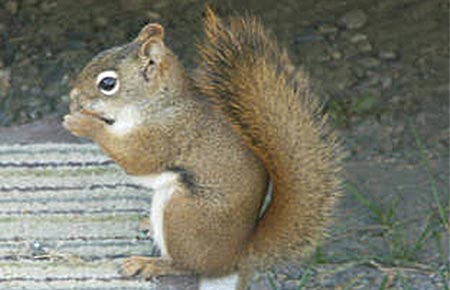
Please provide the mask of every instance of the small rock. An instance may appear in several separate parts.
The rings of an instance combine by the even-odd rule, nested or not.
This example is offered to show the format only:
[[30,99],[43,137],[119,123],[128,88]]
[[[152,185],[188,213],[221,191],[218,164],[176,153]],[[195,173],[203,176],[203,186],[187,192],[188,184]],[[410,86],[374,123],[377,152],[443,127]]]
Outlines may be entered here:
[[288,279],[288,276],[286,274],[278,273],[276,275],[277,280],[284,281]]
[[362,27],[366,24],[367,20],[367,16],[365,12],[360,9],[356,9],[350,11],[345,14],[339,19],[339,23],[343,25],[345,28],[350,29],[358,29]]
[[363,41],[359,42],[357,46],[359,51],[363,53],[367,53],[372,51],[373,48],[370,42],[366,41]]
[[395,105],[399,105],[403,100],[404,99],[400,96],[398,95],[396,95],[392,97],[390,101],[391,104]]
[[4,5],[5,10],[9,12],[9,13],[13,15],[17,14],[18,10],[18,2],[16,1],[11,0],[11,1],[6,2]]
[[349,83],[344,81],[339,81],[341,82],[336,82],[335,85],[338,90],[341,91],[345,90],[348,86],[349,88]]
[[335,26],[330,24],[323,24],[318,27],[318,32],[321,34],[333,34],[338,32],[338,27]]
[[356,43],[367,40],[367,35],[361,33],[358,33],[354,34],[354,35],[349,38],[351,39],[349,39],[351,43]]
[[40,256],[45,255],[48,253],[48,249],[41,243],[37,241],[32,241],[31,243],[30,241],[29,247],[31,251],[32,256]]
[[388,76],[384,76],[380,78],[381,85],[383,90],[386,90],[392,87],[392,83],[393,83],[392,77]]
[[106,17],[100,16],[95,18],[95,24],[100,27],[106,27],[108,24],[108,19]]
[[151,11],[147,11],[146,14],[147,17],[151,20],[157,20],[161,18],[160,14],[156,13],[158,12]]
[[331,57],[328,55],[323,55],[321,56],[320,56],[316,59],[320,62],[325,62],[323,63],[330,61]]
[[42,12],[47,13],[51,12],[58,4],[59,3],[55,2],[43,1],[40,6],[40,10],[42,10]]
[[288,290],[298,290],[300,285],[300,281],[298,280],[286,280],[288,281],[284,282],[284,286],[283,289]]
[[367,57],[362,59],[361,59],[358,61],[360,65],[361,65],[366,68],[373,68],[379,66],[381,62],[377,58],[371,57]]
[[335,60],[338,60],[342,58],[342,54],[341,52],[337,50],[334,50],[330,52],[331,57]]
[[393,51],[389,50],[381,50],[379,53],[379,58],[383,60],[395,60],[397,58],[397,54]]

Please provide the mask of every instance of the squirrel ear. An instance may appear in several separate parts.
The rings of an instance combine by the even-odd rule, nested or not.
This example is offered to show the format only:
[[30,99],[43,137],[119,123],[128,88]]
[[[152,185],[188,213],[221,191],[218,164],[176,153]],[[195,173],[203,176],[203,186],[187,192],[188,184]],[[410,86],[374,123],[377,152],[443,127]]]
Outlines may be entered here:
[[158,63],[160,63],[163,55],[164,55],[165,49],[164,43],[159,39],[153,39],[151,38],[142,44],[139,50],[139,57],[143,59],[150,59]]
[[159,38],[162,42],[164,38],[164,29],[160,24],[154,23],[150,23],[152,24],[148,24],[142,28],[137,38],[136,39],[137,42],[144,42],[151,38]]
[[162,26],[158,24],[148,24],[143,28],[138,36],[135,41],[141,44],[139,51],[139,57],[144,58],[149,58],[155,61],[159,62],[164,54],[165,46],[163,41],[164,37],[164,30]]

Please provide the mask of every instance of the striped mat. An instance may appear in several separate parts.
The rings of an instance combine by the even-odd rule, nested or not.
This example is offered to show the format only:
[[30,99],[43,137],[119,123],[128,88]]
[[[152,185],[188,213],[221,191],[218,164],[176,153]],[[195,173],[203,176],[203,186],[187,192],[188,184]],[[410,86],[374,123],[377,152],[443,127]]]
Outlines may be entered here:
[[0,145],[0,289],[87,289],[156,289],[156,284],[143,281],[122,279],[117,271],[123,258],[133,255],[149,255],[152,251],[152,242],[139,227],[139,222],[149,211],[151,200],[151,192],[132,183],[117,165],[99,151],[94,144],[43,144],[39,145]]

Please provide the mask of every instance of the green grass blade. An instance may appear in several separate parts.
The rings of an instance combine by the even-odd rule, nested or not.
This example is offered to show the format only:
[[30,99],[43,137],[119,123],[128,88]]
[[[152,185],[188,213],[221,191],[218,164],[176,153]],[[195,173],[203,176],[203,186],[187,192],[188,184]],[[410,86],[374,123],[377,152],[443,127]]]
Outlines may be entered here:
[[357,200],[362,204],[367,207],[369,208],[369,209],[375,216],[380,223],[383,224],[384,215],[382,209],[381,209],[372,202],[366,197],[362,194],[360,193],[356,186],[353,185],[347,182],[345,186],[346,186],[347,191]]
[[422,158],[422,162],[430,181],[431,189],[435,202],[437,206],[440,219],[443,225],[448,229],[448,222],[444,208],[441,203],[438,192],[436,182],[432,174],[431,170],[431,166],[427,157],[425,147],[418,133],[416,128],[411,124],[411,131],[414,136],[416,143],[419,148]]
[[311,277],[311,266],[308,266],[308,267],[305,272],[300,281],[300,282],[298,290],[300,290],[307,289],[305,288],[309,281]]
[[418,238],[417,239],[414,243],[413,248],[412,246],[411,254],[416,255],[417,252],[421,250],[426,241],[432,236],[432,232],[433,226],[432,228],[431,218],[428,218],[425,227]]
[[387,286],[387,284],[389,280],[389,276],[386,274],[383,279],[378,290],[385,290]]
[[274,280],[272,276],[272,273],[270,273],[267,275],[267,279],[269,283],[271,288],[273,289],[271,290],[278,290],[278,289]]

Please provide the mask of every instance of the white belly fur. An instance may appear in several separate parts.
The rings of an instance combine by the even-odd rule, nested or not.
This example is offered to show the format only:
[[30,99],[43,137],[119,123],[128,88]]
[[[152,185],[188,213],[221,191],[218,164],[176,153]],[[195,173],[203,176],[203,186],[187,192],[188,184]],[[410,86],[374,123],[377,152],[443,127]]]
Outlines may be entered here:
[[150,216],[150,220],[153,232],[155,242],[161,251],[161,256],[169,256],[165,242],[164,231],[164,210],[172,195],[175,192],[178,175],[172,172],[163,172],[165,173],[143,176],[134,176],[132,177],[135,182],[146,187],[153,189],[153,195]]

